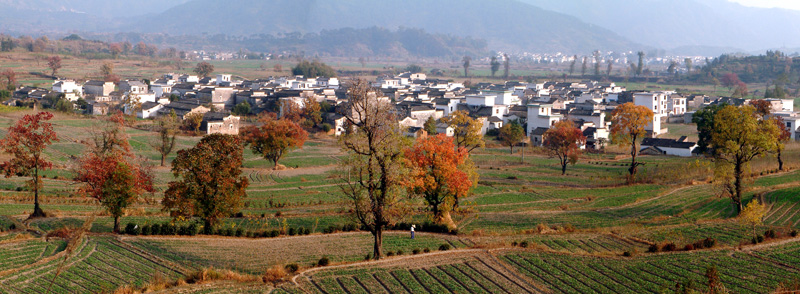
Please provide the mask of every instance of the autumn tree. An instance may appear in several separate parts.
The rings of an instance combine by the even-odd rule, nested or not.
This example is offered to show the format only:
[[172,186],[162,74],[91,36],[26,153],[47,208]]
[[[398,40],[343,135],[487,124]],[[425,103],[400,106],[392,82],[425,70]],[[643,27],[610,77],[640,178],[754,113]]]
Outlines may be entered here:
[[0,78],[2,78],[6,80],[6,88],[10,91],[14,91],[16,87],[17,80],[15,71],[12,69],[7,69],[1,73],[0,74]]
[[768,101],[764,99],[756,99],[749,101],[749,104],[755,108],[756,114],[763,118],[765,118],[771,114],[772,110],[772,104]]
[[469,69],[472,58],[468,56],[464,56],[462,59],[462,66],[464,69],[464,73],[465,77],[468,77],[468,69]]
[[746,97],[749,93],[747,86],[744,82],[739,82],[736,86],[736,87],[731,97],[742,98]]
[[774,148],[779,165],[779,170],[783,171],[784,162],[782,157],[782,153],[785,148],[785,143],[790,141],[791,137],[791,134],[784,121],[782,117],[778,116],[774,116],[769,119],[775,126],[777,130],[777,135]]
[[631,183],[635,180],[635,174],[639,165],[644,165],[644,163],[635,161],[638,154],[640,141],[645,137],[647,133],[645,129],[648,125],[653,122],[654,114],[650,109],[644,106],[637,106],[629,102],[617,107],[612,114],[611,136],[614,143],[623,146],[630,146],[631,163],[629,169],[628,182]]
[[194,69],[193,72],[200,76],[204,78],[209,76],[210,75],[215,71],[214,66],[207,62],[203,61],[204,62],[199,62]]
[[758,199],[754,197],[741,212],[738,217],[738,221],[743,225],[751,227],[754,239],[758,237],[758,235],[756,232],[756,227],[762,224],[764,217],[768,211],[767,205],[760,203]]
[[287,119],[275,119],[271,113],[262,112],[259,119],[260,126],[249,126],[243,130],[242,136],[245,144],[249,145],[253,153],[262,157],[272,162],[275,168],[277,168],[279,159],[288,151],[293,148],[301,148],[307,138],[308,134],[300,125]]
[[490,62],[490,64],[491,76],[494,77],[496,73],[499,69],[501,64],[498,60],[496,56],[492,56]]
[[129,143],[127,134],[125,132],[125,118],[122,113],[118,112],[108,117],[100,126],[92,131],[92,138],[88,144],[89,151],[99,156],[100,157],[115,153],[124,154],[132,154],[131,147]]
[[168,212],[174,217],[199,217],[204,221],[204,232],[212,232],[213,227],[223,218],[231,215],[239,210],[246,195],[245,190],[249,183],[246,177],[241,175],[241,169],[243,158],[243,142],[238,136],[217,134],[213,134],[205,137],[196,145],[192,148],[178,151],[177,157],[172,163],[172,173],[177,180],[169,182],[168,187],[164,195],[162,210]]
[[55,76],[57,72],[61,67],[62,69],[62,61],[61,57],[56,55],[57,56],[52,56],[48,58],[47,59],[48,66],[52,71],[52,76]]
[[403,184],[406,177],[406,171],[403,167],[403,153],[407,144],[396,119],[394,105],[385,100],[378,98],[381,92],[371,87],[368,81],[358,79],[350,84],[347,90],[349,101],[349,110],[343,112],[348,132],[340,138],[340,144],[347,155],[341,162],[342,167],[340,188],[351,204],[353,218],[374,236],[373,259],[380,259],[382,255],[382,235],[387,226],[397,222],[407,211],[404,201]]
[[52,168],[52,163],[48,161],[44,158],[44,150],[53,142],[58,141],[57,135],[52,126],[48,121],[53,118],[53,114],[48,112],[42,112],[32,115],[29,114],[24,116],[9,128],[5,136],[0,142],[0,147],[6,153],[11,155],[11,159],[0,164],[0,167],[7,178],[14,176],[27,176],[32,178],[28,181],[28,185],[34,192],[34,209],[30,217],[45,217],[46,215],[40,207],[39,200],[39,190],[41,186],[40,170],[46,170]]
[[741,83],[737,74],[733,73],[728,73],[724,75],[723,76],[721,82],[722,85],[730,90],[734,87]]
[[543,146],[551,156],[557,156],[561,165],[562,175],[564,175],[568,163],[575,164],[578,160],[582,152],[579,145],[585,144],[586,139],[581,130],[574,126],[574,123],[568,120],[563,120],[556,123],[543,134]]
[[513,154],[513,147],[521,141],[525,137],[525,132],[520,124],[510,122],[505,124],[499,129],[498,138],[502,143],[504,145],[510,147],[510,153]]
[[322,121],[322,116],[320,103],[316,101],[315,97],[309,96],[303,99],[303,104],[302,115],[305,120],[303,124],[306,128],[311,128],[321,123]]
[[204,115],[205,114],[196,112],[194,113],[190,113],[184,116],[184,125],[186,129],[191,130],[195,132],[198,132],[203,120]]
[[105,77],[107,77],[113,74],[114,66],[114,64],[110,62],[104,62],[101,66],[100,70],[101,74]]
[[721,189],[723,194],[729,197],[736,206],[738,212],[742,211],[743,182],[748,171],[748,163],[755,158],[762,156],[774,149],[778,134],[778,129],[773,122],[759,118],[754,107],[748,105],[740,107],[729,105],[718,111],[714,119],[714,127],[712,133],[712,145],[715,151],[715,185]]
[[458,198],[462,198],[467,196],[471,188],[477,184],[477,174],[465,148],[455,148],[452,138],[442,134],[418,139],[414,145],[405,151],[406,166],[410,172],[406,184],[409,191],[412,195],[422,196],[430,208],[435,222],[446,225],[452,229],[456,227],[452,219],[450,214]]
[[158,136],[152,139],[148,144],[155,149],[161,156],[160,166],[165,166],[166,157],[174,150],[176,137],[178,130],[178,124],[177,117],[173,111],[169,114],[158,117],[154,122],[154,131],[157,132]]
[[441,122],[454,129],[454,137],[456,148],[461,147],[465,148],[469,152],[477,148],[483,148],[485,144],[481,131],[482,127],[481,122],[473,118],[471,118],[467,112],[459,110],[453,112],[448,116],[441,119]]
[[113,44],[109,44],[109,51],[114,59],[118,58],[118,57],[122,51],[122,45],[119,43],[111,43]]
[[145,192],[154,192],[153,177],[149,170],[135,163],[133,154],[129,152],[112,151],[104,154],[92,152],[88,152],[81,161],[80,168],[76,170],[75,181],[85,183],[79,190],[82,194],[94,198],[100,202],[114,219],[113,232],[120,233],[120,218],[127,207],[134,203],[139,195]]

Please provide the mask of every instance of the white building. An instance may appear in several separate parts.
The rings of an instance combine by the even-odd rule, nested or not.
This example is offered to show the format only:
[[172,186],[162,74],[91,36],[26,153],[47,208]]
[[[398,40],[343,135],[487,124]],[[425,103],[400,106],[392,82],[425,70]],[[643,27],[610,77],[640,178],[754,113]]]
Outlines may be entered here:
[[646,128],[646,130],[651,131],[654,136],[660,135],[669,131],[665,128],[661,128],[662,120],[665,120],[669,114],[669,109],[668,104],[670,93],[666,92],[643,92],[643,93],[634,93],[634,104],[640,106],[644,106],[651,110],[654,114],[653,121]]
[[537,128],[549,128],[564,117],[561,114],[553,113],[552,104],[528,104],[528,122],[527,127],[526,134],[530,135],[533,130]]
[[82,86],[78,84],[72,80],[56,80],[52,86],[52,91],[60,93],[64,93],[66,98],[71,101],[75,101],[82,97],[83,93]]

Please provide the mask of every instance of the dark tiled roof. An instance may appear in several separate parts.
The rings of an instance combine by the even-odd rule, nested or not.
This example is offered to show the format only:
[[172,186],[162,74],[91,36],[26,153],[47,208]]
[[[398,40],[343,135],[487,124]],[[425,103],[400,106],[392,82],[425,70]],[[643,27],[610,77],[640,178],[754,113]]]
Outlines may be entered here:
[[542,135],[548,130],[550,130],[547,128],[537,127],[537,128],[531,131],[531,135],[537,136],[541,136]]
[[665,147],[670,148],[680,148],[687,149],[692,147],[696,145],[696,142],[683,142],[673,139],[649,138],[644,138],[641,144],[643,146]]

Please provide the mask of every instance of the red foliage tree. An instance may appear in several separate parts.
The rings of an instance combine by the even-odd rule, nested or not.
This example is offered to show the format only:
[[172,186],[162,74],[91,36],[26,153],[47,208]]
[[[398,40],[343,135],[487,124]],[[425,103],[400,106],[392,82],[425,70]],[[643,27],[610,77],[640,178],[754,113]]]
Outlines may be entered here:
[[290,148],[301,148],[309,134],[298,124],[285,118],[277,120],[271,115],[266,113],[258,120],[263,124],[259,127],[253,126],[246,127],[242,135],[244,140],[250,147],[253,153],[259,155],[272,162],[276,168],[280,159]]
[[733,94],[731,95],[734,97],[743,98],[747,96],[749,92],[747,85],[743,82],[739,82],[736,86],[736,87]]
[[56,133],[53,129],[51,123],[45,122],[53,118],[53,114],[48,112],[41,112],[34,115],[26,115],[18,121],[14,126],[10,127],[7,134],[4,139],[0,140],[0,147],[6,153],[11,155],[12,159],[1,164],[0,167],[7,178],[13,176],[28,176],[32,178],[28,183],[34,192],[34,210],[30,217],[42,217],[46,216],[39,204],[39,189],[41,185],[41,181],[39,171],[48,169],[52,167],[52,163],[43,158],[43,151],[53,142],[58,141]]
[[52,76],[55,76],[57,72],[62,66],[62,59],[58,56],[52,56],[48,58],[47,57],[48,66],[52,71]]
[[0,77],[5,78],[7,82],[6,81],[6,85],[9,90],[13,90],[16,86],[17,81],[16,79],[16,75],[15,71],[11,69],[8,69],[0,73]]
[[109,45],[109,52],[111,53],[112,57],[116,59],[122,52],[123,51],[122,46],[120,43],[113,43]]
[[770,102],[766,100],[762,99],[754,99],[749,102],[749,104],[756,108],[756,114],[757,114],[763,117],[769,116],[772,110],[772,106]]
[[418,139],[413,147],[406,149],[405,154],[406,165],[410,170],[410,175],[407,180],[406,185],[410,193],[423,196],[433,214],[435,222],[446,224],[451,228],[455,226],[450,216],[450,212],[458,198],[466,197],[477,180],[474,171],[474,167],[469,159],[469,152],[463,147],[456,149],[452,138],[439,133],[439,135]]
[[153,178],[149,171],[132,162],[131,158],[125,158],[122,152],[112,152],[108,154],[99,154],[90,152],[85,156],[77,173],[76,181],[85,183],[80,192],[99,201],[114,219],[113,231],[116,233],[120,231],[120,218],[123,214],[125,208],[134,203],[137,197],[143,192],[154,192]]
[[723,77],[721,81],[722,85],[726,87],[730,90],[734,87],[737,86],[740,82],[738,75],[734,73],[728,73],[723,76]]
[[558,157],[562,168],[562,175],[564,175],[568,163],[575,164],[582,153],[579,144],[585,144],[586,138],[582,133],[580,129],[576,128],[572,122],[567,120],[563,120],[558,122],[550,129],[543,134],[543,147],[552,155]]

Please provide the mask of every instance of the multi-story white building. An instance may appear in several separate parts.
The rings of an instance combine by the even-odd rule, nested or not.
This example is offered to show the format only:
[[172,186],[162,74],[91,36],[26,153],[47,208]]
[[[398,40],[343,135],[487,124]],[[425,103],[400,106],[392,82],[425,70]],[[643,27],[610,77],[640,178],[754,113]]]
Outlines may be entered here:
[[651,131],[654,136],[660,135],[669,131],[665,128],[661,128],[662,120],[666,119],[670,113],[669,104],[669,97],[671,93],[667,92],[643,92],[634,94],[634,104],[640,106],[644,106],[651,110],[654,114],[653,121],[646,128],[647,131]]
[[537,128],[549,128],[564,117],[561,114],[553,113],[553,104],[528,104],[528,115],[527,113],[528,120],[526,134],[530,135],[533,130]]

